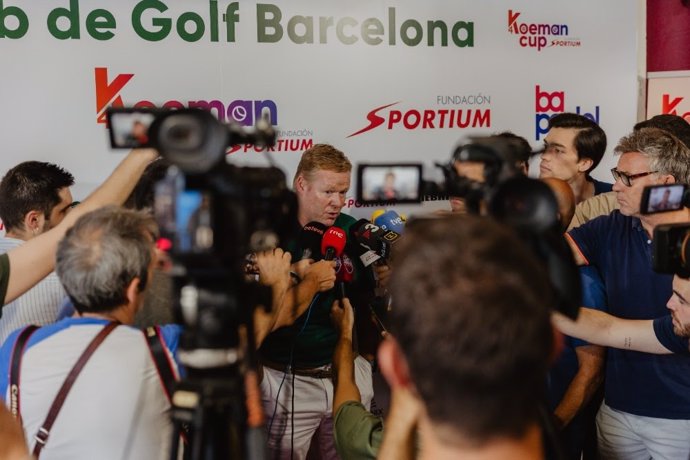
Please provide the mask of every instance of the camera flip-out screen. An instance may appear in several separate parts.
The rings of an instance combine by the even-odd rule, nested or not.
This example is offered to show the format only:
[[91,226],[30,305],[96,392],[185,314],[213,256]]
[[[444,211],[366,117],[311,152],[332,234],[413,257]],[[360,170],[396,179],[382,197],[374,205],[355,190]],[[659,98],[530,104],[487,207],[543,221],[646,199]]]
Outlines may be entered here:
[[110,136],[111,148],[125,148],[130,149],[134,148],[151,147],[149,129],[155,118],[158,112],[154,110],[150,109],[114,108],[110,108],[106,113]]
[[686,189],[685,184],[676,183],[644,187],[641,203],[641,214],[649,214],[662,212],[675,211],[684,208],[684,196]]
[[380,203],[384,202],[405,203],[419,203],[422,199],[422,164],[359,164],[358,168],[357,195],[359,201],[363,203]]

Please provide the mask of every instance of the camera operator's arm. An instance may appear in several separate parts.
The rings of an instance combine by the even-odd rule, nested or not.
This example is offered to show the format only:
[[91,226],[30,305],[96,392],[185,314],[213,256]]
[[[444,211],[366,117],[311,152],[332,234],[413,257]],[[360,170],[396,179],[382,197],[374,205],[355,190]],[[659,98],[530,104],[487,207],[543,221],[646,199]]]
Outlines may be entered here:
[[349,299],[345,298],[341,301],[335,301],[331,310],[333,322],[339,333],[339,339],[336,345],[333,358],[334,382],[333,417],[333,432],[336,449],[341,458],[373,459],[377,457],[383,434],[383,420],[367,411],[361,401],[361,395],[355,379],[355,356],[353,346],[354,311]]
[[76,221],[79,217],[91,211],[107,205],[117,205],[122,204],[131,192],[148,164],[158,156],[157,151],[150,149],[132,150],[117,167],[104,183],[93,192],[81,203],[69,212],[63,220],[54,228],[28,241],[22,245],[8,252],[9,264],[9,273],[0,273],[0,278],[7,277],[7,287],[3,304],[12,301],[32,287],[54,269],[57,245],[65,233]]
[[630,320],[618,318],[603,312],[587,308],[581,308],[576,322],[559,313],[553,312],[552,318],[554,325],[565,334],[582,339],[594,344],[616,348],[658,354],[668,354],[672,352],[657,339],[652,320]]
[[336,299],[331,310],[333,321],[339,333],[339,339],[336,345],[333,358],[333,362],[335,385],[333,407],[333,416],[335,417],[342,404],[347,401],[354,401],[361,402],[361,396],[355,381],[353,342],[354,312],[349,300],[350,299],[344,298],[342,303]]
[[582,345],[575,348],[575,351],[578,362],[578,370],[569,385],[563,397],[554,411],[554,415],[561,427],[567,426],[572,420],[586,405],[599,387],[603,379],[603,369],[605,354],[605,348],[597,345]]
[[284,304],[290,287],[290,267],[291,255],[279,248],[270,251],[265,251],[256,255],[256,264],[259,274],[259,282],[264,285],[271,287],[272,295],[272,302],[271,311],[267,313],[258,307],[255,311],[254,318],[254,326],[256,346],[258,349],[266,336],[273,330],[280,311]]

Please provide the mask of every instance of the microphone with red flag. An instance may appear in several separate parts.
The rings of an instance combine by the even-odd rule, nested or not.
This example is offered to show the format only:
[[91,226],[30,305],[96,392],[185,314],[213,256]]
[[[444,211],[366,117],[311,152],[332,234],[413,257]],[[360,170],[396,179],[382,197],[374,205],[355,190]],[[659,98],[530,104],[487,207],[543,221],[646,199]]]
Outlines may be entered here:
[[325,232],[321,244],[321,252],[324,256],[324,260],[333,260],[342,254],[344,250],[347,241],[345,231],[338,227],[330,227]]

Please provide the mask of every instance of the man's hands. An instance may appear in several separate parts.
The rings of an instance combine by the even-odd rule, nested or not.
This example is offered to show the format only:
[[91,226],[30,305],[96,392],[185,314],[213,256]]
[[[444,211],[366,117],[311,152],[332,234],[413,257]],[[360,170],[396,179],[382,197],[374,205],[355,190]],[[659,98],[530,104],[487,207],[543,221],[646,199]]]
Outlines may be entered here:
[[333,288],[336,280],[335,267],[335,261],[330,261],[323,260],[311,264],[305,269],[303,279],[307,281],[315,283],[317,292],[322,292],[327,291]]
[[353,308],[348,298],[343,298],[341,302],[340,300],[335,300],[331,309],[331,316],[334,324],[339,333],[339,336],[343,338],[352,338],[352,333],[354,325],[354,313]]
[[291,258],[290,253],[284,251],[280,248],[278,248],[256,254],[256,262],[255,264],[258,269],[259,275],[259,282],[264,285],[268,286],[272,286],[283,283],[289,283],[290,278]]
[[378,281],[378,285],[383,288],[387,288],[390,277],[392,272],[390,268],[387,264],[374,264],[374,272]]

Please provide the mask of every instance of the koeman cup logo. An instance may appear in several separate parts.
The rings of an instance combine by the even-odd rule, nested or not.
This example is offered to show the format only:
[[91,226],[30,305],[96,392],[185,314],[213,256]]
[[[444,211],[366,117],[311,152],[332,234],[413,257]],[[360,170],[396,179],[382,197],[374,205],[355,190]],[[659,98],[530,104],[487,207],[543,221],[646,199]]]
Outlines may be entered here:
[[[108,68],[98,66],[94,71],[94,76],[96,99],[96,119],[98,123],[106,123],[105,112],[110,107],[119,107],[130,106],[136,108],[159,108],[178,109],[187,107],[204,109],[209,111],[221,121],[235,121],[244,126],[253,126],[257,120],[266,116],[275,127],[278,123],[278,111],[276,102],[270,99],[256,100],[235,100],[225,103],[217,99],[209,100],[191,100],[184,102],[177,100],[168,100],[159,106],[149,100],[141,100],[133,103],[125,102],[121,93],[126,85],[134,78],[135,73],[120,73],[110,80]],[[227,153],[244,152],[260,153],[265,151],[278,152],[301,152],[313,146],[313,131],[309,129],[284,129],[278,130],[278,139],[274,147],[258,147],[250,144],[233,146]]]
[[547,47],[581,47],[581,42],[579,38],[569,36],[569,27],[567,24],[547,23],[532,23],[520,22],[521,12],[511,10],[508,10],[508,31],[513,34],[518,36],[518,42],[521,47],[535,48],[539,51]]

